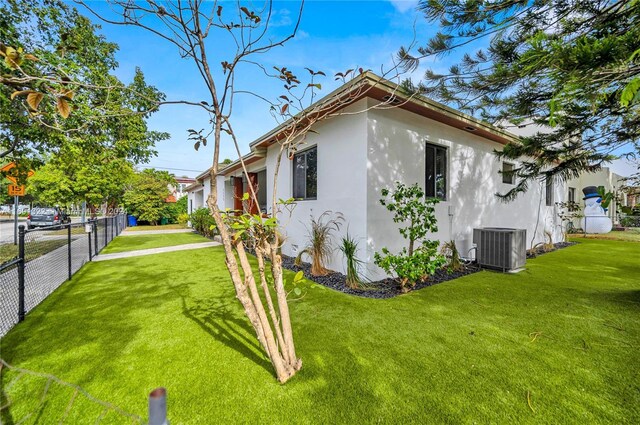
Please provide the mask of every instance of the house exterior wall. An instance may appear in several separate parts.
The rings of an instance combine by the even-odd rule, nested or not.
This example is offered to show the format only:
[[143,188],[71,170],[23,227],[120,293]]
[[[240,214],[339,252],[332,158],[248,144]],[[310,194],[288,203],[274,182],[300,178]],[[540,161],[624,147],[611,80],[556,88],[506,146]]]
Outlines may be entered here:
[[[361,247],[365,246],[366,227],[367,131],[366,113],[340,116],[319,123],[314,129],[318,134],[308,133],[306,144],[300,147],[299,152],[317,145],[317,199],[298,201],[290,218],[287,213],[280,213],[279,218],[286,231],[282,252],[287,255],[294,256],[307,245],[307,229],[310,225],[310,216],[318,217],[325,211],[341,212],[345,217],[345,225],[334,236],[334,248],[338,245],[341,238],[347,231],[356,238],[362,238]],[[293,162],[284,156],[281,164],[278,181],[277,198],[287,199],[292,197],[293,183]],[[268,150],[266,159],[267,173],[267,193],[268,211],[271,212],[271,203],[273,188],[273,172],[278,154],[276,145]],[[344,261],[340,252],[336,249],[332,259],[326,266],[333,270],[344,272]],[[366,101],[362,100],[347,108],[347,112],[362,111],[366,106]],[[309,261],[307,256],[303,261]]]
[[203,194],[203,188],[197,188],[199,189],[192,190],[187,193],[188,199],[188,212],[191,213],[195,210],[204,206],[204,202],[205,202]]
[[[186,196],[188,197],[188,212],[191,213],[198,208],[207,207],[208,198],[211,192],[210,189],[210,178],[206,176],[197,187],[186,192]],[[222,208],[225,201],[225,196],[224,191],[218,190],[218,205]],[[224,184],[224,176],[217,176],[217,183],[219,188]]]
[[[443,146],[447,149],[447,199],[436,206],[439,231],[429,237],[440,241],[455,240],[462,256],[467,256],[472,246],[472,229],[480,227],[509,227],[526,229],[529,247],[545,240],[545,231],[551,233],[554,242],[561,239],[561,231],[556,206],[546,206],[544,183],[533,184],[527,193],[520,195],[514,202],[504,203],[494,195],[498,192],[506,192],[511,186],[502,182],[501,163],[493,153],[503,145],[398,108],[342,115],[320,123],[313,128],[318,134],[308,133],[306,142],[299,151],[317,146],[317,199],[298,201],[291,215],[285,212],[278,214],[285,236],[282,253],[295,257],[307,244],[311,215],[317,218],[325,211],[341,212],[346,222],[333,239],[334,254],[326,267],[345,273],[344,259],[337,248],[342,236],[348,233],[360,243],[358,257],[365,262],[366,278],[377,279],[385,277],[384,272],[373,264],[374,254],[384,247],[396,252],[407,246],[390,214],[379,202],[382,188],[392,188],[396,180],[425,187],[425,143]],[[274,171],[278,153],[278,144],[267,149],[266,158],[251,166],[249,173],[266,169],[266,192],[267,212],[271,213]],[[280,169],[277,188],[277,198],[289,199],[293,191],[293,163],[284,153]],[[233,208],[233,186],[228,183],[230,176],[243,174],[237,171],[218,182],[220,208]],[[565,183],[557,182],[554,186],[554,203],[565,201],[567,191]],[[346,112],[364,111],[374,101],[362,100],[347,108]],[[208,192],[208,178],[203,183]]]
[[[507,191],[511,186],[502,182],[502,175],[498,173],[502,165],[493,152],[502,146],[477,136],[471,132],[463,131],[400,109],[370,110],[367,116],[368,137],[367,148],[367,223],[366,228],[367,242],[366,259],[369,277],[376,279],[383,276],[382,271],[373,264],[374,253],[387,246],[392,252],[399,252],[407,243],[398,232],[399,226],[392,222],[392,215],[379,201],[382,188],[392,188],[397,180],[409,185],[415,183],[425,188],[425,143],[447,147],[447,178],[448,182],[447,199],[436,206],[438,230],[431,238],[443,241],[454,239],[461,255],[466,256],[471,248],[473,228],[484,227],[504,227],[523,228],[527,230],[528,245],[544,241],[546,231],[552,232],[554,241],[558,241],[561,235],[555,206],[546,206],[544,184],[534,184],[527,193],[521,195],[513,202],[503,203],[494,194]],[[564,185],[557,182],[554,186],[554,202],[564,201]]]

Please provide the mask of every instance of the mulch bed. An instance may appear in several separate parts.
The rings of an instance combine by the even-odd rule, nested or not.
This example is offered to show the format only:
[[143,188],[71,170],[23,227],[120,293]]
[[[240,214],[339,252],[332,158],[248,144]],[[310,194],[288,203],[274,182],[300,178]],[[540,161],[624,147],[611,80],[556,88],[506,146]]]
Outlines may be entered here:
[[[349,288],[346,284],[346,276],[338,272],[331,272],[325,276],[312,276],[310,272],[311,264],[303,262],[299,267],[294,264],[294,258],[282,254],[282,267],[295,272],[303,271],[305,278],[323,286],[348,294],[368,298],[384,299],[393,297],[404,294],[398,282],[394,278],[389,278],[374,282],[365,282],[366,288],[362,289],[355,289]],[[464,265],[462,270],[454,272],[449,272],[443,269],[439,270],[426,281],[417,283],[415,287],[409,292],[452,280],[480,271],[482,268],[475,263],[473,264]],[[540,255],[578,244],[575,242],[560,242],[554,244],[554,249],[545,252],[542,247],[537,248],[535,253],[527,250],[527,259],[534,258]]]
[[575,245],[578,243],[576,242],[559,242],[554,244],[554,248],[552,250],[546,251],[542,248],[544,247],[539,247],[533,252],[530,250],[527,251],[527,259],[530,259],[546,253],[556,251],[556,250],[564,248]]
[[[390,298],[403,294],[399,284],[393,279],[389,278],[379,281],[366,283],[367,289],[351,289],[346,284],[346,276],[338,272],[332,272],[325,276],[312,276],[310,272],[311,267],[309,263],[302,263],[301,266],[295,266],[293,257],[282,255],[282,264],[283,268],[296,272],[302,270],[306,279],[329,288],[349,294],[369,298],[375,298],[379,299]],[[480,267],[474,264],[465,266],[461,271],[449,273],[445,270],[439,270],[426,281],[416,284],[413,290],[417,290],[426,287],[451,280],[480,271]]]

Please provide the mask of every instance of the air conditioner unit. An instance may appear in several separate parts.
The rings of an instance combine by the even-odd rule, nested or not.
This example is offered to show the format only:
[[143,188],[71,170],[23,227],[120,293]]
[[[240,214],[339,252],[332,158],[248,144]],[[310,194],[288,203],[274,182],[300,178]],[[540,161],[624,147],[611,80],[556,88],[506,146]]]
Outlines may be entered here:
[[488,228],[474,229],[473,234],[473,241],[477,246],[477,261],[480,266],[504,271],[515,270],[525,266],[526,258],[526,229],[498,228],[486,227]]

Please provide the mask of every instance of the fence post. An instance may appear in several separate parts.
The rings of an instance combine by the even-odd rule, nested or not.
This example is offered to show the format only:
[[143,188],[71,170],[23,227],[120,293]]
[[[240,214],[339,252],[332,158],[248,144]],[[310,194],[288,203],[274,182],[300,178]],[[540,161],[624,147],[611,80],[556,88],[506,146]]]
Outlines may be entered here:
[[108,234],[108,218],[105,214],[104,220],[105,226],[105,231],[104,246],[108,245],[107,244]]
[[148,425],[169,425],[167,418],[167,407],[166,398],[167,392],[165,388],[160,387],[153,390],[149,395],[148,408],[149,418]]
[[94,244],[95,254],[97,255],[99,251],[98,244],[97,225],[97,220],[96,218],[93,222],[94,238],[95,246]]
[[19,225],[18,240],[18,255],[20,260],[18,264],[18,321],[21,322],[24,320],[25,314],[25,229],[24,225]]
[[[91,231],[87,232],[88,238],[89,259],[89,261],[91,261],[93,256],[92,253],[92,236],[93,226],[90,222],[89,224]],[[85,223],[85,231],[87,230],[87,226]]]
[[72,277],[72,259],[71,238],[71,223],[70,223],[66,226],[68,226],[68,255],[68,279],[70,280]]

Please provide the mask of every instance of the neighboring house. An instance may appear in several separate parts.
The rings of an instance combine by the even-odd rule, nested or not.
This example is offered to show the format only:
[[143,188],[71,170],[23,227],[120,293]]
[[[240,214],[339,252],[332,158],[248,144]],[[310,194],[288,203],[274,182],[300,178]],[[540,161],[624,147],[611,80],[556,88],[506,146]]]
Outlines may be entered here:
[[628,197],[623,193],[618,190],[625,185],[625,177],[612,172],[608,167],[602,167],[599,171],[592,173],[583,173],[578,178],[567,181],[567,201],[573,201],[584,206],[582,188],[589,186],[603,186],[606,192],[611,192],[615,195],[608,208],[607,215],[611,218],[614,223],[618,223],[620,208],[628,205]]
[[[619,208],[623,206],[630,206],[635,199],[633,197],[619,191],[619,189],[625,185],[625,177],[612,172],[609,167],[602,167],[600,170],[592,173],[584,172],[577,178],[569,180],[565,183],[567,192],[563,198],[568,202],[575,202],[584,208],[583,195],[582,189],[588,186],[603,186],[607,192],[613,192],[615,196],[608,209],[607,214],[616,223],[619,217]],[[517,136],[526,137],[531,136],[537,133],[549,133],[553,131],[551,128],[535,124],[531,121],[527,121],[518,125],[503,122],[499,125]]]
[[185,177],[174,177],[177,185],[168,185],[169,190],[171,193],[172,201],[167,200],[167,202],[175,202],[181,198],[187,195],[187,188],[191,185],[197,181],[193,178]]
[[[498,160],[493,152],[516,138],[513,134],[454,110],[444,105],[421,97],[413,98],[393,108],[374,108],[381,102],[396,94],[397,86],[370,73],[359,76],[362,84],[372,87],[365,96],[344,107],[344,112],[361,112],[341,115],[318,123],[306,137],[306,142],[291,159],[284,158],[279,175],[277,197],[284,199],[292,197],[298,200],[292,218],[280,216],[286,232],[282,253],[294,256],[306,245],[310,215],[318,216],[328,210],[341,212],[347,221],[333,242],[335,246],[347,231],[360,242],[358,255],[365,263],[367,277],[377,279],[385,275],[373,262],[374,253],[387,246],[394,253],[407,245],[392,220],[392,215],[379,202],[382,188],[392,188],[396,181],[421,184],[428,196],[439,197],[441,201],[436,207],[439,231],[428,237],[442,241],[454,240],[463,256],[467,256],[472,246],[472,229],[480,227],[506,227],[527,229],[528,246],[545,240],[545,230],[557,241],[561,235],[555,203],[564,200],[565,186],[552,181],[532,185],[529,191],[511,203],[503,203],[494,193],[510,190],[514,182],[498,172],[518,165],[514,162]],[[279,126],[250,144],[251,152],[243,157],[250,175],[244,177],[239,160],[221,169],[218,178],[218,204],[221,209],[243,207],[241,198],[251,182],[257,190],[260,205],[244,205],[246,209],[269,213],[273,184],[273,170],[278,150],[276,140],[284,126]],[[189,188],[189,199],[194,209],[205,205],[209,192],[209,170],[196,177],[196,183]],[[337,249],[328,267],[344,273],[344,260]],[[347,84],[326,97],[341,96],[353,86]]]

